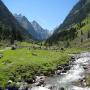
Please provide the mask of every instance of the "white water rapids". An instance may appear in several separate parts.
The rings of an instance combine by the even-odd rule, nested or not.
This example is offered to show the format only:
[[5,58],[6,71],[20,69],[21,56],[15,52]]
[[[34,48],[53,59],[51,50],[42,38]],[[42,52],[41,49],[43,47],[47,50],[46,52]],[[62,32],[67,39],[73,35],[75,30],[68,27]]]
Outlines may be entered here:
[[[56,87],[52,88],[52,90],[60,90],[61,87],[64,87],[65,89],[66,90],[90,90],[90,88],[88,87],[83,87],[77,84],[76,82],[84,78],[85,76],[85,68],[84,70],[83,66],[89,66],[90,64],[90,54],[88,51],[87,53],[83,53],[75,56],[76,58],[72,65],[71,69],[65,74],[61,76],[57,76],[48,78],[46,82],[48,86],[49,85],[54,86]],[[51,90],[46,87],[35,87],[30,90]]]

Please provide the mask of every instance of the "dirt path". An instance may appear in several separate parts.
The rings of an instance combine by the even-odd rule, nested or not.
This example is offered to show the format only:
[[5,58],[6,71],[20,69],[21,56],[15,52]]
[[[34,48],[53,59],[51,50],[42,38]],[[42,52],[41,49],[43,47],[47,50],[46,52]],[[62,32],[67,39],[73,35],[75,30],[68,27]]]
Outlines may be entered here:
[[12,47],[7,47],[4,49],[0,50],[0,52],[7,51],[5,50],[10,50],[11,48]]

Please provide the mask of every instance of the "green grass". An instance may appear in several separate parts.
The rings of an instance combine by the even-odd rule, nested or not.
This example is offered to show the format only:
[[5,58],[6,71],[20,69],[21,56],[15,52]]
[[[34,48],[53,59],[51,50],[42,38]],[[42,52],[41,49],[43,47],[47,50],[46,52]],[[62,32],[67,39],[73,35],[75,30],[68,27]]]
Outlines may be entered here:
[[56,69],[57,65],[61,65],[67,63],[70,59],[69,53],[70,54],[75,53],[79,53],[83,51],[87,51],[87,49],[81,48],[69,48],[64,50],[66,51],[62,51],[48,50],[30,50],[26,48],[22,48],[24,49],[11,50],[7,50],[0,53],[3,53],[3,58],[0,59],[0,85],[5,86],[8,80],[11,79],[15,82],[20,81],[24,79],[26,80],[24,81],[29,81],[29,82],[33,79],[35,75],[40,75],[40,73],[47,75],[51,73],[52,71]]
[[[24,49],[10,50],[8,50],[0,53],[3,53],[3,57],[4,58],[0,59],[0,79],[1,77],[0,81],[2,84],[2,82],[6,83],[9,79],[9,77],[12,72],[16,74],[16,77],[22,77],[19,75],[30,72],[29,74],[31,74],[31,76],[33,75],[30,73],[32,73],[34,74],[33,71],[34,73],[34,70],[38,73],[40,74],[41,72],[44,73],[46,72],[46,74],[48,70],[54,70],[56,68],[57,64],[62,64],[67,63],[68,59],[69,61],[69,56],[65,53],[59,52],[48,50],[49,51],[45,50],[29,50],[25,48]],[[19,73],[18,74],[17,69],[21,69],[19,68],[24,69],[25,69],[24,73],[21,72]],[[28,67],[29,69],[29,70],[27,69]],[[34,54],[36,55],[33,55]],[[38,71],[40,72],[37,72]]]
[[23,46],[31,46],[32,44],[33,43],[23,42],[17,42],[18,45]]

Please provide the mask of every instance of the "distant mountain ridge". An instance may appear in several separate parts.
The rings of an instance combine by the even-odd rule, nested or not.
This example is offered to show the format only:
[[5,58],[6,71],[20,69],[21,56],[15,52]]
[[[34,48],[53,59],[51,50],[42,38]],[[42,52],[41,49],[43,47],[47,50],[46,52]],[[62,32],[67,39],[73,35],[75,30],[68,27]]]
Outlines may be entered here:
[[44,29],[35,21],[31,22],[31,23],[34,29],[38,35],[38,39],[45,40],[50,36],[49,30],[45,29]]
[[23,17],[20,13],[19,15],[15,14],[14,15],[14,16],[22,27],[26,30],[31,34],[33,39],[35,39],[35,34],[36,34],[34,29],[32,25],[24,15]]
[[14,14],[15,17],[23,28],[24,28],[31,34],[33,39],[38,40],[45,40],[49,37],[50,33],[49,35],[49,30],[43,29],[36,21],[30,22],[29,21],[26,17],[21,15],[20,13],[20,15]]
[[11,41],[18,40],[20,41],[25,40],[29,40],[31,36],[26,30],[22,27],[21,26],[17,21],[12,14],[4,4],[1,0],[0,1],[0,40],[7,40]]

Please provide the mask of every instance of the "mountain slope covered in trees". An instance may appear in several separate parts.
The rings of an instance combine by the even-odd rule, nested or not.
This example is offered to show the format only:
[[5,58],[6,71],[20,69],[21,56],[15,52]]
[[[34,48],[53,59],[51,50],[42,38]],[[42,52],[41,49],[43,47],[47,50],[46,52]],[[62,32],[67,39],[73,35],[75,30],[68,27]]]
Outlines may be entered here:
[[30,39],[31,35],[25,30],[23,29],[25,28],[22,28],[14,17],[8,9],[1,0],[0,1],[0,41],[7,40],[11,42],[12,44],[14,40],[16,40],[21,41]]
[[70,12],[69,14],[61,25],[56,29],[54,33],[46,42],[46,44],[52,45],[53,44],[59,45],[64,47],[71,46],[69,45],[74,46],[79,45],[83,43],[84,44],[83,42],[89,40],[90,36],[89,38],[90,34],[90,0],[79,0],[79,1],[73,8]]

